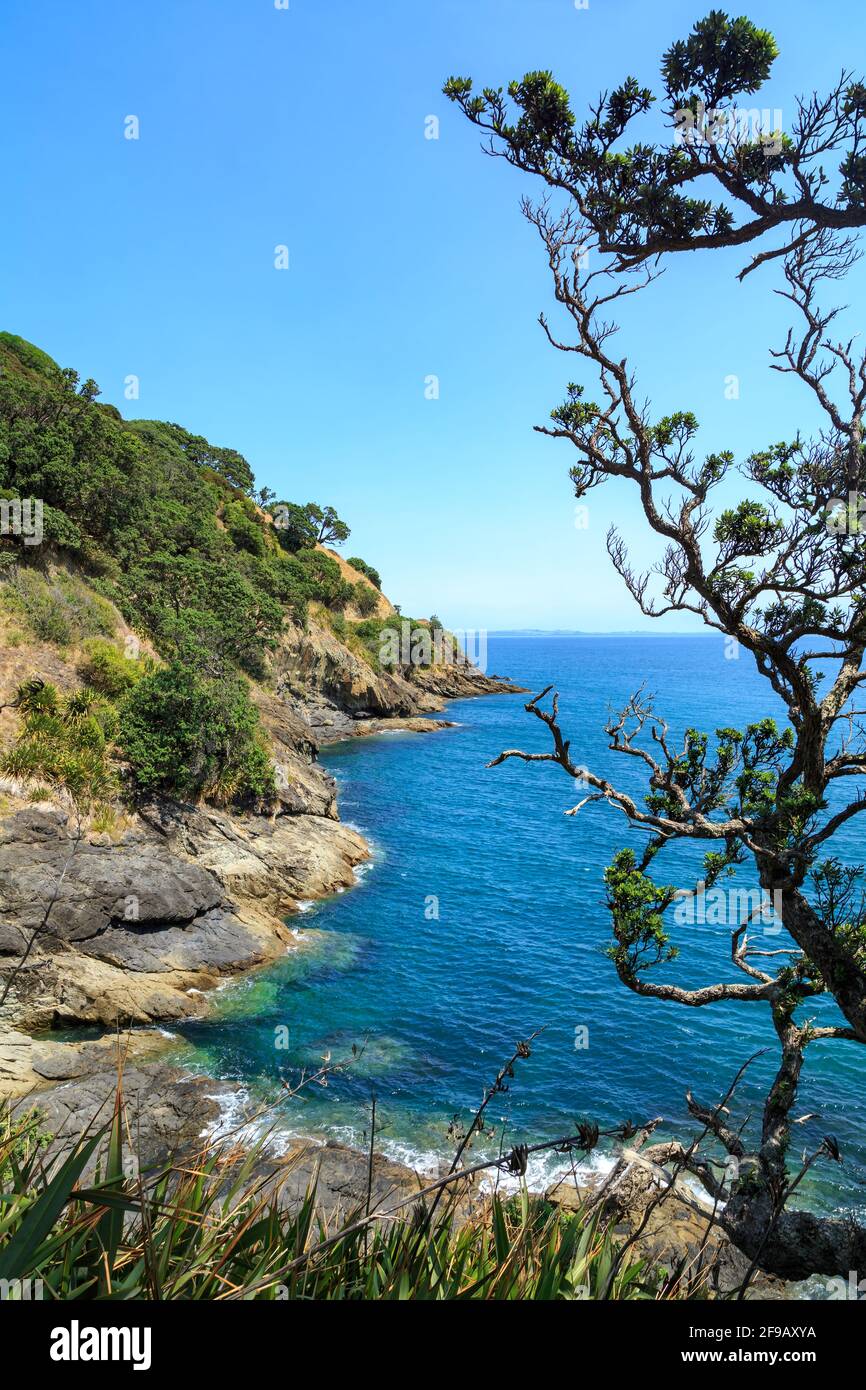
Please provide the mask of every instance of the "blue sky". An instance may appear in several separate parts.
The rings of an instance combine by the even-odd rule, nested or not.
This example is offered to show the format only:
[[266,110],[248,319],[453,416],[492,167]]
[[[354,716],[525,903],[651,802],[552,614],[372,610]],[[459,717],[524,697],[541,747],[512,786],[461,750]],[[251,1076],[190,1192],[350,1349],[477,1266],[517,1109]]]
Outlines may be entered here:
[[[128,415],[169,419],[243,452],[277,495],[334,504],[353,528],[347,550],[379,566],[387,592],[410,614],[437,612],[452,626],[626,629],[645,626],[606,560],[603,537],[612,520],[632,539],[637,561],[652,558],[629,495],[613,487],[592,495],[589,529],[577,531],[567,473],[573,450],[531,431],[561,399],[574,365],[548,346],[534,320],[552,301],[541,247],[517,207],[528,180],[480,153],[477,135],[439,93],[444,78],[457,72],[497,86],[533,68],[550,67],[572,93],[576,109],[630,72],[654,85],[661,51],[712,6],[671,0],[591,0],[586,10],[564,0],[294,0],[286,12],[269,0],[83,0],[75,5],[4,0],[1,94],[4,146],[2,323],[88,376]],[[787,317],[769,272],[735,283],[741,255],[684,256],[624,316],[620,344],[657,412],[693,408],[702,421],[701,451],[730,446],[741,455],[815,421],[802,387],[767,370],[767,345],[779,342]],[[865,49],[866,17],[844,0],[757,0],[746,12],[774,31],[782,51],[771,82],[755,103],[789,111],[795,93],[827,86]],[[132,373],[141,381],[139,402],[124,401],[124,381]],[[289,246],[290,270],[274,270],[274,247]],[[740,377],[740,399],[725,400],[724,379]],[[425,400],[425,377],[439,376],[440,399]],[[123,138],[128,115],[141,121],[138,141]],[[865,281],[860,271],[845,292],[856,305]],[[424,139],[429,115],[440,117],[439,140]]]

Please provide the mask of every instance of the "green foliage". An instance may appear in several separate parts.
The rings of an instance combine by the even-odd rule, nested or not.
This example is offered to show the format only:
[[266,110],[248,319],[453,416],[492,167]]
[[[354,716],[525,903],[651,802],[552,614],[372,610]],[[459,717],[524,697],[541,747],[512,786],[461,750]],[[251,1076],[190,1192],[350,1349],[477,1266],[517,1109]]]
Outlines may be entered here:
[[314,503],[308,503],[304,509],[309,519],[316,531],[316,541],[323,545],[332,544],[341,545],[350,536],[350,529],[339,517],[335,509],[331,506],[321,507]]
[[253,504],[247,501],[234,500],[225,504],[223,516],[225,526],[234,545],[240,550],[259,556],[265,553],[265,538],[262,525],[258,520]]
[[379,600],[379,593],[367,583],[360,581],[354,585],[354,603],[360,613],[365,617],[375,613]]
[[262,674],[265,653],[279,635],[284,619],[283,606],[270,590],[279,588],[276,566],[253,558],[227,566],[206,555],[192,553],[176,556],[163,550],[142,558],[131,566],[123,582],[125,608],[129,616],[139,617],[153,636],[158,647],[168,658],[189,660],[200,666],[235,662],[252,674]]
[[[354,1211],[328,1225],[317,1208],[315,1186],[293,1212],[255,1170],[262,1160],[261,1144],[233,1162],[214,1144],[181,1164],[147,1172],[143,1182],[123,1176],[125,1115],[119,1094],[112,1120],[100,1130],[92,1128],[73,1150],[45,1160],[43,1141],[30,1115],[0,1115],[0,1174],[3,1218],[0,1222],[0,1278],[41,1280],[52,1297],[63,1302],[111,1298],[115,1300],[211,1300],[233,1290],[243,1297],[265,1300],[553,1300],[700,1297],[700,1289],[684,1289],[680,1281],[619,1250],[620,1241],[597,1209],[567,1212],[523,1190],[512,1198],[495,1197],[475,1206],[470,1217],[459,1220],[453,1200],[443,1207],[440,1220],[428,1226],[408,1209],[389,1221],[358,1225]],[[99,1156],[96,1178],[86,1182],[84,1174],[95,1153]]]
[[776,42],[769,31],[757,28],[747,17],[731,19],[721,10],[714,10],[696,24],[687,39],[673,43],[662,59],[662,73],[667,93],[676,105],[683,105],[691,93],[697,93],[707,107],[715,107],[741,93],[753,93],[763,85],[779,52]]
[[0,761],[0,769],[9,776],[24,780],[37,780],[67,791],[82,811],[107,801],[117,793],[117,783],[112,764],[112,750],[117,731],[116,709],[96,691],[87,687],[61,696],[55,687],[40,680],[32,680],[19,687],[17,702],[22,718],[22,728],[17,742]]
[[274,518],[274,527],[281,545],[290,552],[294,553],[305,548],[313,548],[317,540],[317,528],[307,509],[299,504],[283,501],[269,505],[268,509]]
[[111,700],[117,701],[130,691],[148,670],[148,665],[143,661],[127,657],[110,642],[95,639],[86,645],[86,656],[79,668],[79,672],[86,684]]
[[347,563],[355,569],[369,578],[375,587],[380,590],[382,586],[379,571],[359,557],[349,557]]
[[[398,608],[396,614],[383,617],[366,617],[352,625],[354,636],[362,643],[366,658],[376,671],[401,665],[404,654],[412,666],[427,670],[436,664],[449,662],[456,658],[459,648],[458,640],[444,628],[436,614],[429,621],[403,617]],[[404,633],[408,633],[408,649],[404,649]],[[382,652],[389,654],[382,661]],[[402,626],[404,622],[408,625],[405,630]]]
[[341,544],[349,537],[350,529],[339,517],[333,506],[322,507],[312,502],[303,506],[286,501],[268,505],[268,509],[274,517],[274,526],[282,545],[292,553],[318,545]]
[[27,368],[50,378],[54,377],[59,378],[61,374],[58,364],[46,353],[18,335],[3,331],[0,335],[0,346],[15,357],[20,364]]
[[334,633],[341,641],[345,642],[349,640],[351,632],[350,626],[348,621],[342,613],[336,612],[332,612],[329,610],[326,615],[329,626]]
[[781,520],[773,516],[769,508],[763,503],[746,500],[739,503],[736,508],[723,511],[716,520],[714,527],[714,539],[723,547],[722,559],[725,564],[735,557],[749,557],[760,556],[770,551],[778,541],[782,528]]
[[11,570],[3,581],[2,594],[9,608],[29,626],[36,638],[63,646],[91,637],[112,635],[116,626],[116,617],[109,603],[95,594],[79,578],[57,569],[50,576],[19,566]]
[[131,766],[137,790],[143,794],[161,793],[193,798],[207,795],[217,800],[240,803],[268,801],[274,794],[273,769],[261,741],[257,713],[243,678],[227,675],[217,679],[200,675],[187,664],[175,662],[140,679],[121,704],[118,743]]
[[608,952],[621,975],[631,981],[636,980],[640,971],[674,960],[678,950],[670,945],[664,924],[664,913],[674,900],[677,889],[670,885],[660,886],[655,884],[647,873],[638,868],[632,849],[623,849],[617,853],[604,875],[608,893],[608,906],[612,917],[614,941]]
[[333,557],[319,550],[302,550],[295,558],[297,564],[303,577],[303,582],[308,593],[330,608],[340,611],[355,598],[355,589],[344,577],[339,564]]
[[40,1113],[35,1109],[24,1111],[17,1110],[14,1115],[7,1106],[4,1113],[0,1113],[0,1194],[12,1189],[17,1174],[33,1163],[50,1142],[52,1136],[44,1130]]
[[[690,194],[690,185],[705,172],[706,160],[693,160],[678,139],[651,144],[631,136],[630,124],[651,111],[657,96],[630,75],[608,92],[581,123],[572,111],[568,93],[548,71],[532,71],[503,88],[486,87],[476,95],[469,77],[449,77],[442,90],[493,142],[493,148],[517,168],[537,174],[552,187],[572,193],[579,208],[581,225],[627,260],[647,247],[684,251],[698,238],[724,237],[735,230],[733,214],[726,204]],[[662,57],[661,80],[665,115],[684,130],[709,113],[730,112],[736,99],[761,88],[779,51],[773,36],[744,17],[732,19],[717,9],[695,24],[686,38],[673,43]],[[745,205],[756,192],[771,206],[780,207],[787,194],[770,182],[774,175],[788,170],[803,154],[781,131],[756,140],[732,139],[719,160],[719,183]],[[848,205],[858,205],[864,182],[855,135],[856,123],[839,114],[840,134],[854,145],[842,170]],[[854,83],[846,94],[851,112],[860,111],[861,85]]]
[[214,446],[201,436],[193,435],[177,424],[169,424],[164,427],[187,457],[198,467],[208,469],[224,478],[234,487],[245,492],[252,489],[254,481],[253,473],[246,459],[233,449]]

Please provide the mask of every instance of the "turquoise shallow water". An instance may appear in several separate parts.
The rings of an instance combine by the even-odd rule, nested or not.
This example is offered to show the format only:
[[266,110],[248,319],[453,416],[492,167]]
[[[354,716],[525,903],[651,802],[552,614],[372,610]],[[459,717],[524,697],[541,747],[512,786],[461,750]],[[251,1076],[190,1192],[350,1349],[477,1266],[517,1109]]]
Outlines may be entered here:
[[[447,1129],[454,1115],[465,1121],[516,1039],[545,1028],[508,1092],[492,1108],[508,1142],[535,1141],[570,1132],[576,1115],[591,1115],[604,1126],[658,1115],[683,1132],[685,1088],[713,1101],[752,1051],[769,1048],[741,1084],[739,1116],[755,1110],[776,1058],[775,1038],[764,1006],[743,1004],[691,1009],[636,998],[621,985],[603,951],[609,934],[601,873],[618,846],[637,840],[618,811],[593,805],[575,819],[562,814],[576,799],[571,781],[556,767],[511,762],[491,770],[484,765],[505,746],[546,749],[545,730],[523,711],[524,695],[454,702],[447,713],[460,727],[428,736],[393,733],[328,749],[324,761],[339,781],[342,818],[365,832],[376,852],[356,888],[304,913],[294,924],[307,935],[306,946],[268,970],[223,988],[214,1017],[183,1025],[186,1060],[196,1067],[244,1082],[264,1097],[329,1051],[334,1059],[367,1042],[363,1057],[346,1075],[285,1106],[282,1121],[288,1128],[363,1141],[372,1092],[377,1096],[381,1146],[394,1154],[429,1159],[453,1150]],[[745,722],[777,711],[749,656],[726,661],[721,638],[703,636],[569,636],[491,637],[488,668],[536,690],[554,680],[561,692],[561,714],[577,760],[637,790],[644,789],[632,761],[608,752],[603,727],[608,711],[645,679],[674,730]],[[799,1113],[821,1113],[797,1131],[798,1144],[813,1147],[827,1131],[836,1135],[847,1160],[843,1168],[821,1167],[809,1195],[822,1206],[865,1205],[866,1173],[862,1071],[854,1044],[814,1044],[806,1063]],[[680,929],[681,958],[669,971],[685,985],[732,977],[727,928],[699,923]],[[656,877],[687,886],[695,857],[680,848],[659,859]],[[864,857],[852,831],[837,851],[851,863]],[[588,1047],[575,1048],[575,1028],[586,1028]],[[274,1046],[280,1030],[288,1030],[289,1050]],[[819,1001],[814,1015],[829,1019],[833,1012]]]

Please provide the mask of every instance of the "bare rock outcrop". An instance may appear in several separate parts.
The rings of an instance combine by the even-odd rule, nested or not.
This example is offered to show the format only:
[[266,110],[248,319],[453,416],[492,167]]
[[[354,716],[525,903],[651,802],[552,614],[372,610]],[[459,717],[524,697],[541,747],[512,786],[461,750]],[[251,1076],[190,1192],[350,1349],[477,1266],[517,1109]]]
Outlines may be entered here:
[[4,1013],[10,1025],[31,1030],[73,1023],[144,1023],[199,1014],[206,1008],[205,994],[221,977],[267,963],[296,944],[282,920],[301,900],[324,896],[353,882],[353,866],[367,856],[367,845],[355,831],[322,816],[235,817],[217,811],[172,803],[154,803],[116,843],[104,836],[78,838],[63,811],[47,807],[21,809],[0,824],[0,993],[12,981]]
[[295,625],[285,631],[275,658],[275,674],[280,700],[275,702],[306,731],[316,746],[371,732],[367,721],[379,721],[379,729],[387,726],[423,729],[445,727],[447,723],[422,722],[422,717],[442,711],[447,700],[521,691],[521,687],[497,676],[488,676],[464,659],[425,667],[408,665],[377,671],[364,657],[347,646],[325,626],[311,621],[305,629]]

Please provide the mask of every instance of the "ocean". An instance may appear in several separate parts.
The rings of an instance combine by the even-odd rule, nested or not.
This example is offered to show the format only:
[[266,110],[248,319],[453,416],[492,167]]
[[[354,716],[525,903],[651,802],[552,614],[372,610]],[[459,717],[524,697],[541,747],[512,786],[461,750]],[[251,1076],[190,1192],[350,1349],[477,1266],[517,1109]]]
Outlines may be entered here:
[[[292,921],[304,942],[273,967],[224,986],[210,1018],[178,1025],[186,1065],[246,1084],[251,1095],[268,1100],[329,1054],[332,1062],[362,1052],[346,1071],[279,1105],[281,1129],[366,1144],[372,1096],[377,1100],[377,1145],[385,1153],[436,1169],[517,1041],[541,1030],[504,1091],[490,1105],[491,1130],[474,1143],[476,1154],[568,1135],[582,1116],[607,1127],[662,1116],[661,1134],[693,1134],[683,1095],[688,1087],[706,1104],[719,1099],[746,1058],[764,1048],[739,1085],[732,1116],[754,1134],[778,1047],[765,1004],[725,1003],[697,1009],[636,997],[620,983],[605,950],[610,935],[602,872],[618,848],[643,842],[617,809],[591,804],[575,818],[564,814],[582,795],[562,770],[550,764],[485,766],[505,747],[547,751],[548,732],[524,710],[525,694],[451,702],[446,713],[458,726],[428,736],[395,731],[330,747],[322,760],[338,780],[341,817],[367,835],[375,852],[355,888],[314,906]],[[731,660],[720,635],[490,635],[487,669],[537,691],[552,682],[560,693],[560,716],[576,760],[641,795],[648,789],[635,762],[607,749],[605,719],[643,682],[678,739],[688,726],[711,730],[782,713],[747,651]],[[866,1145],[861,1058],[856,1044],[822,1041],[809,1048],[796,1114],[818,1113],[797,1129],[793,1157],[833,1133],[846,1159],[842,1167],[823,1161],[810,1174],[804,1197],[822,1210],[866,1209]],[[730,963],[730,929],[708,910],[674,929],[680,958],[653,974],[686,985],[743,978]],[[683,846],[662,852],[653,870],[657,880],[688,888],[699,877],[700,855]],[[856,830],[848,827],[833,851],[850,864],[863,858]],[[564,1165],[561,1157],[546,1157],[529,1169],[532,1183],[541,1187]],[[819,999],[809,1011],[822,1022],[837,1018],[832,1003]],[[782,944],[771,924],[765,924],[770,950]],[[590,1162],[603,1166],[611,1160],[603,1148]]]

